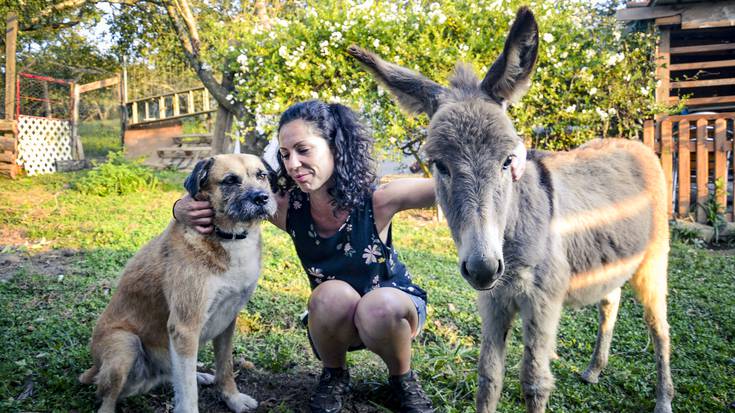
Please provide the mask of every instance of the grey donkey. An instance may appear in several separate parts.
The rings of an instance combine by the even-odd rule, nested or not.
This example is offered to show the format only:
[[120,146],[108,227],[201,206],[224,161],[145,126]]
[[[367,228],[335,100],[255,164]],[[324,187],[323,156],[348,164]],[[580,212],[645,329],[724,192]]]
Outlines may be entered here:
[[580,306],[599,303],[599,330],[592,360],[581,378],[593,384],[607,363],[613,327],[616,320],[622,285],[629,280],[645,310],[645,320],[653,337],[658,376],[655,413],[670,412],[674,391],[670,370],[666,296],[669,241],[664,177],[655,154],[639,142],[611,139],[593,141],[569,152],[526,151],[505,109],[527,91],[538,52],[538,28],[531,10],[522,7],[518,12],[501,54],[480,82],[470,67],[459,65],[446,88],[420,74],[384,61],[371,52],[352,45],[347,51],[392,92],[407,111],[429,114],[430,124],[424,150],[433,165],[438,200],[446,215],[459,256],[460,273],[479,293],[478,304],[482,319],[482,345],[479,363],[477,412],[495,412],[501,392],[507,343],[513,319],[517,313],[522,319],[524,350],[520,375],[527,411],[544,412],[554,381],[549,365],[554,349],[562,305]]

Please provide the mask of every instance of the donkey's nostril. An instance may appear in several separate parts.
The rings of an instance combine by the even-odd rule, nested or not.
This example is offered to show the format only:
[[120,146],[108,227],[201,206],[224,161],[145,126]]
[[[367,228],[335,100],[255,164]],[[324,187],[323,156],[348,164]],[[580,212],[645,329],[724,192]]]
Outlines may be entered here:
[[498,260],[498,264],[496,273],[496,277],[499,277],[503,275],[504,269],[504,265],[503,260]]
[[467,277],[469,274],[469,272],[467,268],[467,261],[463,261],[461,264],[461,272],[462,276]]

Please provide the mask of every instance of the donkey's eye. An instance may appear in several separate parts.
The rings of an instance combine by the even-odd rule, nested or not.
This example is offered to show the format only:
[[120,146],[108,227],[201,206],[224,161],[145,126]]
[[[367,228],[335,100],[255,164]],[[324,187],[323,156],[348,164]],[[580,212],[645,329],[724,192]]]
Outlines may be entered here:
[[449,170],[443,162],[434,160],[433,163],[437,171],[442,175],[449,176],[450,174]]
[[511,164],[514,157],[514,155],[511,155],[507,157],[502,166],[502,169],[506,171]]

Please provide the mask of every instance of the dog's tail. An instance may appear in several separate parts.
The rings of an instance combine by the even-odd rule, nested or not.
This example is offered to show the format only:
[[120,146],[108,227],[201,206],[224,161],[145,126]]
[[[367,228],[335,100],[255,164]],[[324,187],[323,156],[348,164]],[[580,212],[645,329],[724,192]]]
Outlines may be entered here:
[[83,384],[93,384],[94,382],[95,377],[97,374],[99,370],[98,370],[97,366],[92,366],[84,372],[78,377],[79,382]]

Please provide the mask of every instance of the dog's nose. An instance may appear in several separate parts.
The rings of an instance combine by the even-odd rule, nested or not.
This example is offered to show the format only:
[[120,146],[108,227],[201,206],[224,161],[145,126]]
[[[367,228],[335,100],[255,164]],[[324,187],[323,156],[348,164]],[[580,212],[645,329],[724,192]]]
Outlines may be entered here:
[[256,205],[261,206],[265,205],[268,201],[269,197],[268,195],[264,193],[259,193],[261,194],[257,194],[254,198],[253,201]]

